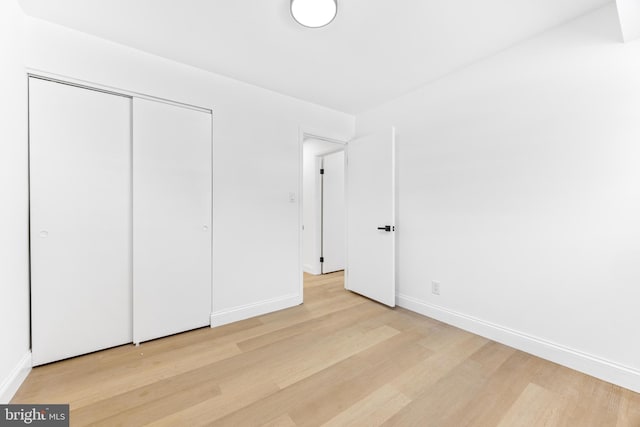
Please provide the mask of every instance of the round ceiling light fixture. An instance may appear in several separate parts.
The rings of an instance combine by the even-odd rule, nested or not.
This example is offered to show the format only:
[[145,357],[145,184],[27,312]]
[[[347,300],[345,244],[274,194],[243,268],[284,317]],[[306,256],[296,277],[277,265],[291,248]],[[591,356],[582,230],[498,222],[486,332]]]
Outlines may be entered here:
[[291,0],[290,7],[291,13],[293,17],[300,25],[311,28],[317,28],[325,26],[333,21],[337,14],[337,0]]

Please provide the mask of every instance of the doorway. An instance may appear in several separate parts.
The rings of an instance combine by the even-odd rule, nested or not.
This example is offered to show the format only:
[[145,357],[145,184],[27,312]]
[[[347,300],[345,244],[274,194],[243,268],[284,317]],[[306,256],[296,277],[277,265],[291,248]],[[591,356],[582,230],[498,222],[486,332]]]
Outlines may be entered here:
[[345,245],[346,241],[345,228],[345,143],[312,135],[305,135],[303,141],[302,172],[303,170],[302,209],[303,271],[308,274],[318,275],[345,270]]
[[[306,133],[300,129],[300,150],[299,189],[302,196],[299,205],[299,241],[300,303],[304,301],[304,278],[316,276],[333,271],[344,271],[344,288],[391,307],[395,307],[396,291],[396,223],[396,205],[395,128],[391,127],[367,135],[356,137],[347,143]],[[337,186],[328,176],[329,167],[342,172],[342,182]],[[332,155],[341,152],[341,163],[336,166]],[[327,195],[331,188],[341,188],[341,194]],[[334,248],[342,249],[343,260],[339,259]],[[333,232],[335,223],[339,223],[338,232]]]

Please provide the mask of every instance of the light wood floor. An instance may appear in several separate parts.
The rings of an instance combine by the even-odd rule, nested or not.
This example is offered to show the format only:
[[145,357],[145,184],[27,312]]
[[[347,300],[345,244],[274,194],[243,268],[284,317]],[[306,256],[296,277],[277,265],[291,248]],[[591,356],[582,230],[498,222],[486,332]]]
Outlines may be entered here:
[[17,403],[71,403],[71,425],[135,425],[190,426],[201,425],[256,426],[453,426],[548,426],[605,427],[640,426],[640,395],[399,308],[392,310],[344,290],[342,273],[305,278],[305,305],[214,329],[206,328],[135,346],[124,346],[34,369],[12,402]]

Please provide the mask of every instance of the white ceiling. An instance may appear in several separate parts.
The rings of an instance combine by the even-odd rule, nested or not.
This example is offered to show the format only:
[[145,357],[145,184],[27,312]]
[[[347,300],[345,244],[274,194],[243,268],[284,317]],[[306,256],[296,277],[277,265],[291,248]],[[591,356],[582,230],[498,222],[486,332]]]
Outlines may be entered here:
[[605,4],[611,0],[339,0],[338,16],[329,26],[318,29],[302,28],[291,19],[287,0],[22,0],[23,9],[28,14],[168,58],[345,112],[356,113],[369,109],[449,73],[456,69]]

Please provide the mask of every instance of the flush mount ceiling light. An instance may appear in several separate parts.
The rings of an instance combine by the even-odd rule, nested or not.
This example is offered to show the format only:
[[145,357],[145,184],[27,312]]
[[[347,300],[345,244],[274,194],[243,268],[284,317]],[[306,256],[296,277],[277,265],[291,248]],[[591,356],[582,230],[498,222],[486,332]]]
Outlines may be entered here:
[[290,7],[291,13],[294,19],[300,24],[306,27],[317,28],[325,26],[332,22],[337,13],[337,0],[291,0]]

